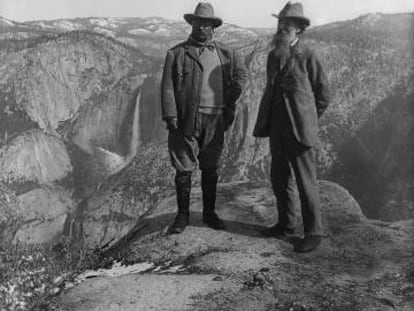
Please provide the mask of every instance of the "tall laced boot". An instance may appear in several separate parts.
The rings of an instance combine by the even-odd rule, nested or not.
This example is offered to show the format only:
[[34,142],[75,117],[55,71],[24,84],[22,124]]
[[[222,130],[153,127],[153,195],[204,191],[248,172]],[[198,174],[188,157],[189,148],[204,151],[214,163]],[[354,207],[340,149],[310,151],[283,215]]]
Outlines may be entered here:
[[188,172],[180,173],[177,172],[175,179],[176,191],[178,211],[174,223],[170,226],[169,231],[170,234],[175,234],[182,233],[185,229],[189,222],[189,208],[191,185],[191,173]]
[[202,170],[201,181],[202,192],[203,206],[203,222],[211,228],[218,230],[224,230],[225,226],[222,220],[221,221],[215,212],[216,194],[216,189],[218,177],[216,170]]

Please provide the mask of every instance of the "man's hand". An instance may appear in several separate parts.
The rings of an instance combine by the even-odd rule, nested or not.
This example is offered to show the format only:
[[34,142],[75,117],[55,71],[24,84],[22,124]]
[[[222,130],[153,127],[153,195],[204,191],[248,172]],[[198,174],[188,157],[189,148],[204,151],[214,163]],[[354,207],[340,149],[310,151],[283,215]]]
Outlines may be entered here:
[[166,119],[167,129],[170,131],[174,131],[178,130],[178,125],[177,118],[173,117],[169,118]]

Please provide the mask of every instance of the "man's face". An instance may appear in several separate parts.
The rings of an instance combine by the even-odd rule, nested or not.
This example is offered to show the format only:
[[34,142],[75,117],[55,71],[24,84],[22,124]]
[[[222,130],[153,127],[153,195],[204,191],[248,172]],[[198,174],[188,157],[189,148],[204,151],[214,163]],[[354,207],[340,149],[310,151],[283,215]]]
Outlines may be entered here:
[[278,27],[277,31],[276,36],[278,40],[276,40],[280,43],[285,44],[289,44],[293,42],[298,36],[298,34],[301,30],[295,21],[290,19],[283,19],[279,21]]
[[198,19],[194,19],[192,23],[192,33],[193,37],[199,41],[204,42],[212,39],[214,31],[213,22],[209,20]]

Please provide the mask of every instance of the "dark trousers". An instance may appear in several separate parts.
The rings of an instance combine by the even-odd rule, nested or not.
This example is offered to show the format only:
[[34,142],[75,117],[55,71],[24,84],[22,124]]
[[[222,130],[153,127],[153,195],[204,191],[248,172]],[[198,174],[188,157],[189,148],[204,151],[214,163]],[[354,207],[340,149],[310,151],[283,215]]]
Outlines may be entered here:
[[305,235],[322,235],[323,233],[321,218],[319,191],[316,175],[316,171],[314,157],[314,150],[297,142],[294,136],[286,115],[286,118],[280,119],[273,123],[270,134],[270,147],[272,159],[271,166],[271,181],[273,190],[276,197],[279,217],[278,223],[283,227],[288,228],[296,228],[297,209],[295,205],[295,187],[298,189]]
[[213,214],[215,209],[216,193],[216,187],[218,179],[217,171],[224,143],[224,120],[222,114],[210,114],[198,113],[196,119],[195,134],[190,137],[186,136],[180,131],[170,131],[168,139],[168,145],[170,157],[173,166],[176,170],[176,175],[175,179],[176,183],[178,209],[178,213],[188,214],[189,197],[191,186],[191,174],[196,169],[197,161],[202,172],[201,179],[201,184],[203,196],[203,215],[207,216]]
[[171,162],[178,174],[186,172],[191,174],[196,168],[198,159],[199,166],[202,171],[216,171],[218,167],[224,144],[224,120],[222,114],[210,114],[198,113],[196,119],[195,130],[193,136],[186,136],[180,131],[170,131],[168,139],[168,145]]

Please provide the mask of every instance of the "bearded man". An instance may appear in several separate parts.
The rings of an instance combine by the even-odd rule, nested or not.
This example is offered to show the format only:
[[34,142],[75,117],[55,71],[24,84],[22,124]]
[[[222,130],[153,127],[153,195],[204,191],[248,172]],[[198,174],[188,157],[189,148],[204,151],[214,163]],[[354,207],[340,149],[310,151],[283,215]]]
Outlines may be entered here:
[[269,53],[267,61],[267,84],[260,105],[258,116],[253,135],[257,137],[269,137],[271,156],[271,181],[273,190],[276,197],[278,213],[278,223],[272,227],[262,231],[264,235],[280,238],[295,234],[297,223],[297,210],[294,203],[295,191],[295,179],[299,195],[305,236],[295,247],[296,252],[307,252],[317,248],[321,241],[323,233],[321,218],[320,202],[314,157],[314,148],[318,142],[318,119],[326,109],[330,101],[328,82],[321,60],[317,53],[303,42],[301,37],[306,28],[310,25],[310,20],[304,16],[302,4],[288,2],[278,15],[273,15],[279,19],[278,29],[274,39],[275,48]]
[[191,176],[197,165],[197,159],[201,172],[201,182],[203,205],[203,222],[213,229],[221,230],[225,229],[225,225],[215,212],[216,188],[218,177],[217,171],[224,143],[224,133],[234,121],[235,104],[241,93],[246,76],[246,71],[242,62],[233,49],[213,39],[214,29],[222,25],[222,20],[214,15],[214,9],[210,3],[199,3],[196,8],[194,14],[185,14],[184,18],[192,27],[192,32],[188,39],[169,50],[166,57],[162,80],[162,116],[169,130],[168,145],[171,162],[176,171],[175,181],[178,210],[175,220],[169,230],[170,233],[181,233],[189,223],[189,204],[191,185]]

